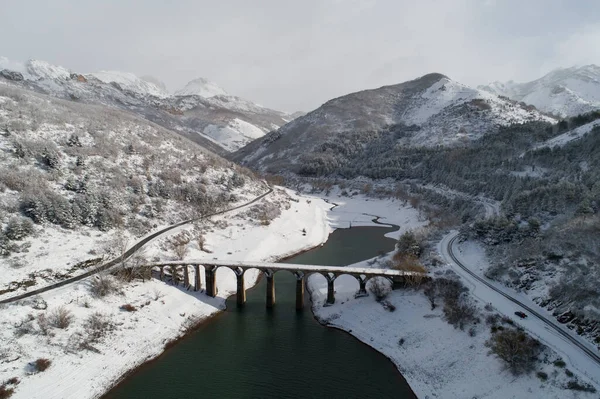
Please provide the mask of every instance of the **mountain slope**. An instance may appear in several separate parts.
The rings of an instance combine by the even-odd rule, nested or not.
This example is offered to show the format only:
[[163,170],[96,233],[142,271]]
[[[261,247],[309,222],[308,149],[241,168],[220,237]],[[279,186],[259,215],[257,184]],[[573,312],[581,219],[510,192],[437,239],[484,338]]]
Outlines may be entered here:
[[[66,261],[89,259],[87,251],[121,230],[130,237],[142,236],[158,225],[167,225],[231,206],[237,202],[244,202],[264,192],[264,185],[245,171],[171,131],[127,112],[104,107],[61,100],[22,89],[0,85],[0,267],[4,268],[3,282],[0,286],[0,294],[11,281],[24,278],[33,271],[27,256],[47,257],[49,250],[52,255],[39,265],[47,267],[58,265],[65,271],[71,268]],[[30,234],[35,231],[44,239],[31,239]]]
[[100,104],[132,112],[189,138],[213,152],[221,154],[236,150],[254,139],[280,127],[293,118],[289,114],[265,108],[243,99],[229,95],[210,82],[200,88],[200,82],[208,82],[199,78],[188,84],[187,89],[176,95],[169,94],[161,83],[153,78],[140,78],[133,74],[113,71],[105,71],[82,75],[42,61],[32,60],[25,63],[14,62],[0,57],[0,83],[21,87],[64,99],[93,104]]
[[175,95],[179,96],[196,95],[203,97],[208,98],[218,95],[227,95],[226,91],[214,83],[204,78],[197,78],[187,83],[185,87],[175,92]]
[[307,162],[321,164],[348,162],[363,151],[365,147],[387,137],[393,137],[393,145],[405,147],[431,147],[439,145],[453,145],[477,139],[489,132],[494,132],[501,126],[532,121],[552,121],[531,108],[524,107],[486,92],[470,88],[452,80],[441,74],[433,73],[408,82],[350,94],[329,101],[319,108],[287,124],[278,130],[238,151],[232,158],[259,169],[275,171],[279,170],[306,171]]
[[168,97],[169,93],[155,84],[142,79],[131,73],[127,73],[116,71],[102,71],[90,74],[104,83],[116,83],[124,89],[132,91],[141,95],[150,95],[162,98]]
[[600,109],[600,67],[593,65],[554,70],[541,78],[530,82],[518,83],[511,81],[505,83],[495,82],[485,86],[479,86],[479,89],[498,95],[505,96],[517,101],[521,101],[533,105],[543,111],[562,117],[573,116]]

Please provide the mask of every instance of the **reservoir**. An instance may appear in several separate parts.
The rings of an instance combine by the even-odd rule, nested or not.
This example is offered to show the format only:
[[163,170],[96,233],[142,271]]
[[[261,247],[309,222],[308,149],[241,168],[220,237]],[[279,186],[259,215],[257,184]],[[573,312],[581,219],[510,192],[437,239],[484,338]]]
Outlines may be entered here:
[[[323,326],[315,320],[311,311],[309,295],[303,312],[295,311],[296,278],[290,273],[281,271],[276,273],[276,306],[269,311],[266,307],[266,279],[262,279],[255,287],[247,291],[247,304],[238,309],[234,295],[227,300],[227,310],[202,325],[168,350],[156,360],[142,366],[106,395],[105,399],[124,399],[241,398],[416,398],[407,383],[390,360],[345,332]],[[287,263],[341,266],[351,264],[393,250],[395,240],[383,236],[399,227],[386,225],[381,227],[359,227],[335,230],[324,245],[286,260]]]

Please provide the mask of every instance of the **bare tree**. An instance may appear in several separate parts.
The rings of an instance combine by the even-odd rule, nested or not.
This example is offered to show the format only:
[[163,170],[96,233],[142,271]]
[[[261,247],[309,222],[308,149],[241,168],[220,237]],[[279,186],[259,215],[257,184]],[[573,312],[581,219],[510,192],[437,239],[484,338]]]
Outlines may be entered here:
[[202,232],[198,232],[196,238],[196,242],[198,246],[198,248],[202,251],[206,251],[205,248],[206,240]]
[[369,290],[374,294],[377,301],[379,302],[386,298],[391,290],[391,286],[390,282],[386,279],[382,277],[373,277],[369,282]]
[[506,329],[497,332],[486,342],[486,346],[490,347],[490,351],[504,361],[511,372],[516,375],[529,372],[534,369],[538,355],[541,349],[540,343],[522,331],[514,329]]
[[185,230],[169,238],[168,241],[169,246],[177,258],[177,259],[182,260],[184,259],[188,251],[188,245],[191,241],[191,236],[189,232]]

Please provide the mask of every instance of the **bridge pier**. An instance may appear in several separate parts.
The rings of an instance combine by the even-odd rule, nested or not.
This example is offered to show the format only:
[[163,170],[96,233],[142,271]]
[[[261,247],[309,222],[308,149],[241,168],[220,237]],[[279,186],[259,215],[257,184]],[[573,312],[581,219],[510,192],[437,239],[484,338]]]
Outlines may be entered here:
[[207,295],[212,297],[216,297],[218,290],[217,291],[216,280],[216,273],[217,267],[212,265],[205,265],[206,283],[207,286],[206,291]]
[[189,267],[188,265],[184,265],[184,285],[187,290],[189,290],[190,286],[189,273]]
[[159,269],[160,269],[160,273],[159,277],[161,281],[164,281],[164,276],[165,278],[164,271],[164,266],[160,266]]
[[174,264],[172,267],[171,265],[171,276],[173,284],[173,285],[178,286],[179,281],[178,280],[177,268]]
[[325,306],[326,305],[333,305],[335,302],[335,298],[334,281],[338,277],[331,273],[328,273],[324,275],[327,280],[328,286],[327,298]]
[[237,305],[241,307],[245,304],[246,300],[246,294],[244,280],[244,269],[237,267],[234,271],[236,275],[237,279],[237,292],[236,297],[237,301]]
[[295,273],[296,279],[296,310],[302,310],[304,306],[304,273],[300,271]]
[[272,308],[275,304],[275,292],[274,275],[274,271],[270,269],[265,269],[264,273],[266,277],[267,281],[266,304],[267,308]]
[[194,265],[195,279],[194,291],[200,291],[201,289],[201,284],[200,269],[200,265]]
[[357,279],[359,283],[359,289],[357,293],[355,294],[355,298],[363,297],[368,296],[368,293],[366,289],[367,278],[365,277],[359,276],[355,276]]

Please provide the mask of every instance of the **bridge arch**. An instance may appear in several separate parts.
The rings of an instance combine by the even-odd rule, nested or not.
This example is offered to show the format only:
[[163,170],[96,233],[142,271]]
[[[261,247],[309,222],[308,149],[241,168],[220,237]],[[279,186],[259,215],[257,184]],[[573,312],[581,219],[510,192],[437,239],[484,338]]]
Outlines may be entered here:
[[[219,286],[228,290],[233,291],[231,278],[223,280],[226,275],[235,276],[237,281],[238,303],[244,303],[246,287],[244,277],[254,280],[262,272],[267,281],[267,306],[272,307],[275,302],[275,292],[274,275],[280,270],[288,270],[296,277],[297,309],[303,308],[304,288],[305,282],[312,276],[311,280],[320,291],[327,287],[327,297],[326,304],[333,304],[335,300],[335,282],[339,279],[352,279],[345,286],[358,284],[356,296],[367,295],[367,286],[375,277],[385,279],[386,283],[391,283],[393,288],[399,284],[411,285],[420,283],[422,279],[430,278],[426,273],[408,273],[396,270],[357,267],[325,266],[316,266],[259,262],[232,262],[215,260],[211,261],[197,260],[188,261],[156,263],[146,266],[150,272],[157,271],[164,281],[171,281],[178,285],[184,284],[189,290],[192,286],[196,290],[202,289],[202,271],[204,271],[204,280],[206,288],[206,294],[213,297],[217,295],[217,280],[221,280]],[[217,273],[222,277],[217,279]],[[250,285],[255,282],[249,281]]]

